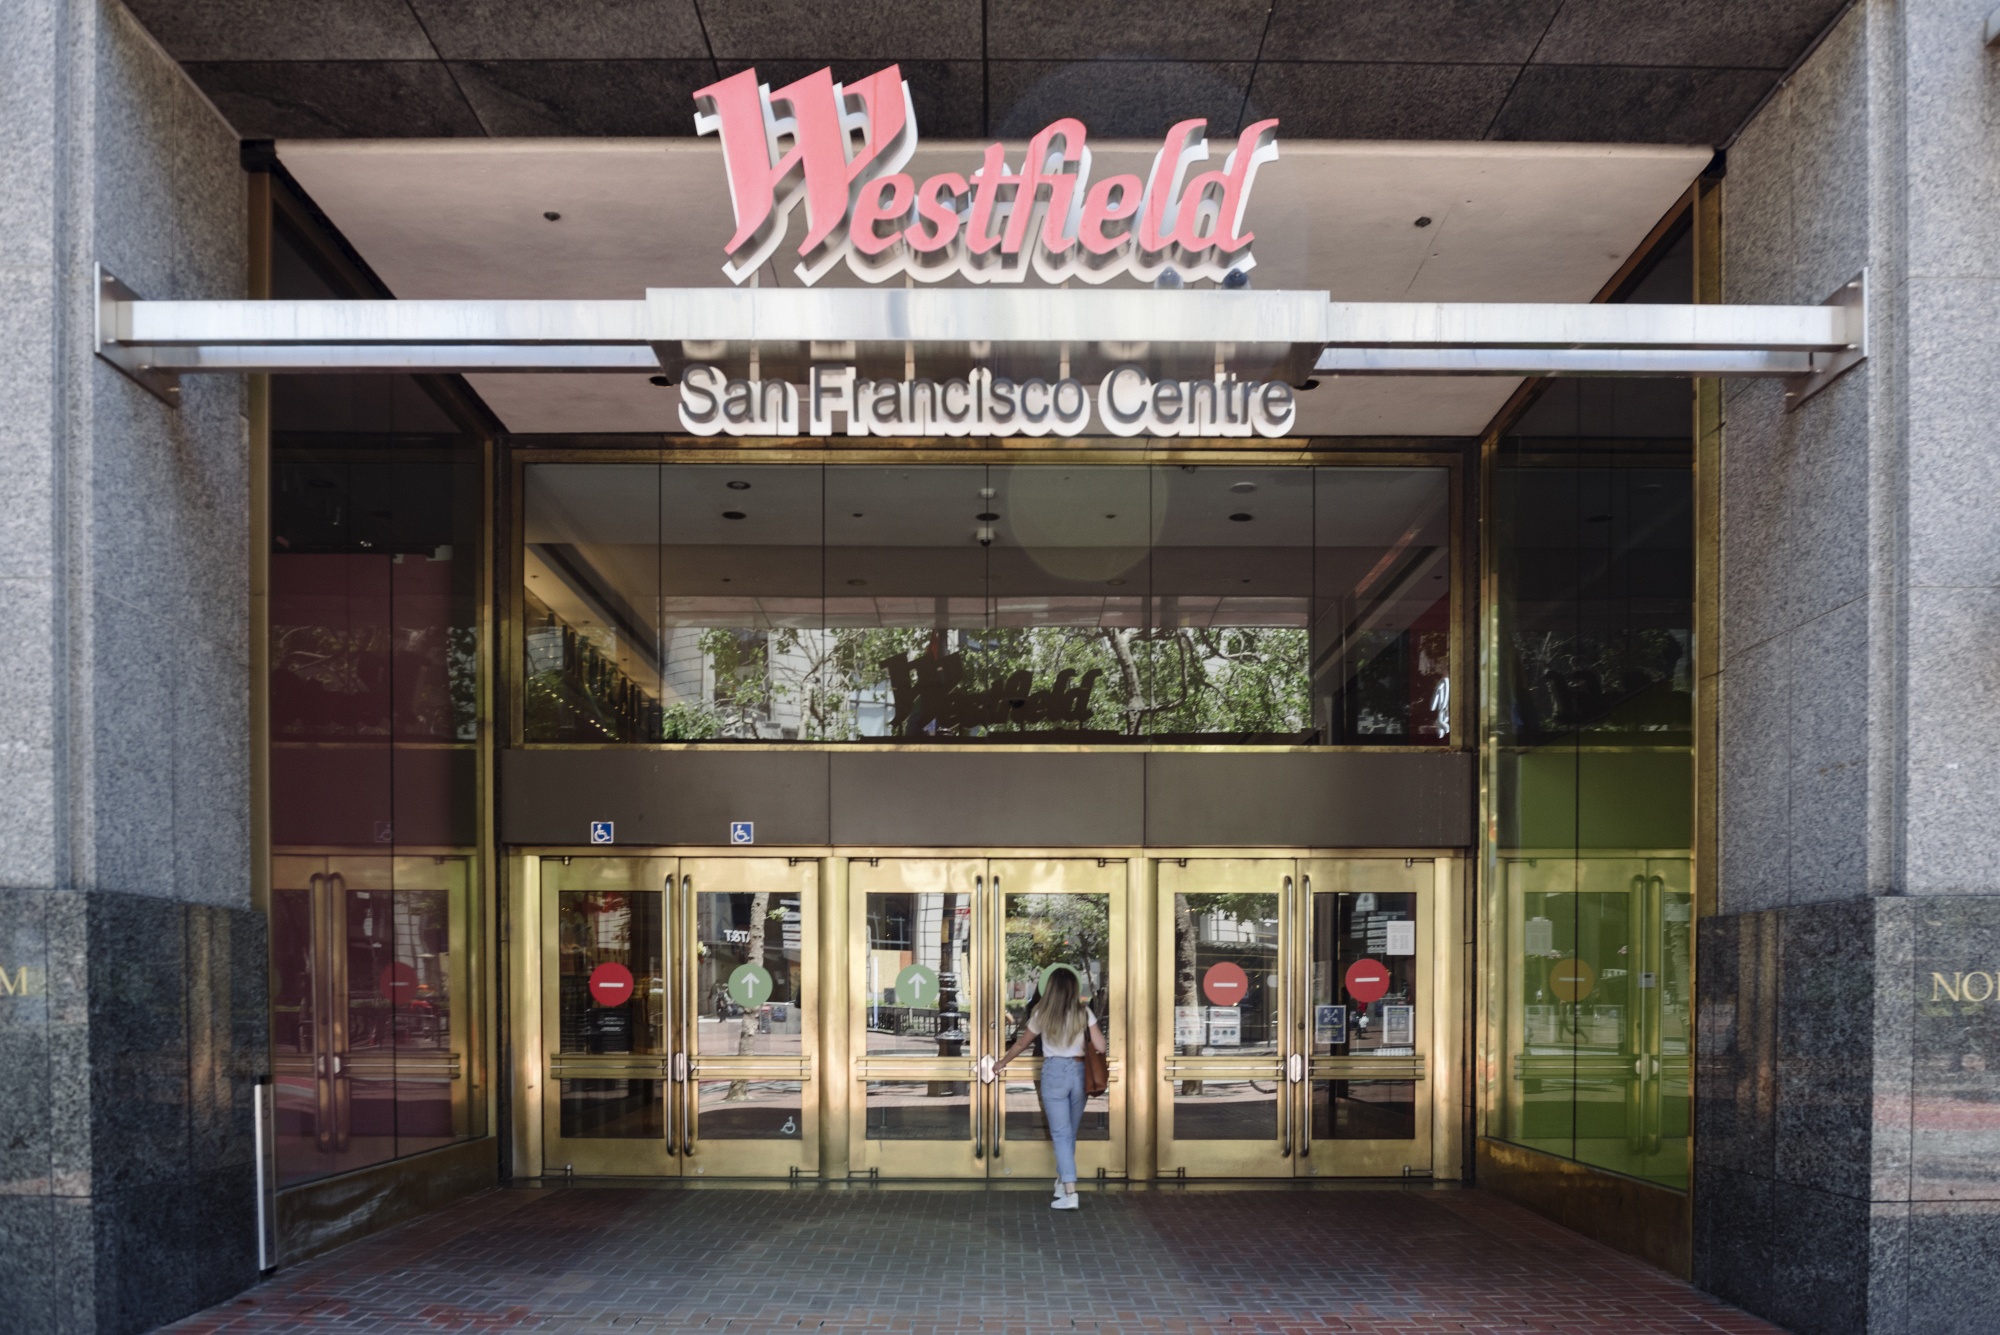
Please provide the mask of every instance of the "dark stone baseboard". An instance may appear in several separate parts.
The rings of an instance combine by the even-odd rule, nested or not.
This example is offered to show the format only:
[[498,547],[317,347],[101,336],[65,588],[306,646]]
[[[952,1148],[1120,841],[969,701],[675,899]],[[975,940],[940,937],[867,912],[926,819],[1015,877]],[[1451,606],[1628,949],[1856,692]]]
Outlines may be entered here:
[[499,1185],[499,1141],[485,1137],[285,1189],[279,1193],[277,1208],[279,1264],[292,1264]]

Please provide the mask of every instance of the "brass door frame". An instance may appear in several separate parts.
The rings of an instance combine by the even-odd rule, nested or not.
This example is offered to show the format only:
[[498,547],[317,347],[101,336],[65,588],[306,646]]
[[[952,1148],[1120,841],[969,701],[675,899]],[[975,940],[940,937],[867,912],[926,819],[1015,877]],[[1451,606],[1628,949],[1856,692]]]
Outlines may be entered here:
[[[595,1176],[679,1176],[682,1166],[674,1112],[675,971],[672,924],[680,859],[621,852],[611,856],[642,865],[641,875],[658,882],[657,889],[646,884],[625,887],[622,892],[661,894],[662,966],[666,973],[662,1052],[649,1054],[590,1055],[561,1053],[559,890],[545,887],[538,859],[530,899],[532,916],[538,927],[533,983],[538,996],[540,1112],[543,1172]],[[561,1091],[563,1079],[650,1080],[661,1082],[666,1133],[660,1138],[564,1138],[561,1133]]]
[[[895,1177],[996,1179],[1054,1176],[1054,1150],[1050,1142],[1006,1137],[1007,1087],[1039,1083],[1042,1059],[1022,1056],[1008,1073],[994,1076],[990,1066],[1006,1048],[1007,896],[1020,893],[1105,895],[1107,908],[1106,985],[1109,990],[1110,1085],[1106,1095],[1110,1139],[1078,1141],[1077,1165],[1080,1178],[1127,1177],[1129,1059],[1124,1055],[1131,1042],[1126,858],[1072,849],[1040,857],[996,854],[849,858],[847,1040],[851,1056],[847,1081],[849,1173]],[[958,1058],[867,1056],[866,997],[869,950],[866,902],[869,893],[896,893],[898,888],[871,875],[884,863],[942,866],[945,892],[970,897],[972,983],[964,1000],[966,1052]],[[878,1140],[868,1138],[866,1087],[870,1082],[897,1079],[968,1085],[968,1134],[964,1140]],[[1050,885],[1071,867],[1093,873],[1082,878],[1102,885]]]
[[[545,1155],[544,1118],[555,1116],[544,1036],[544,955],[540,863],[548,857],[773,858],[817,864],[816,926],[810,928],[825,964],[808,990],[819,1038],[813,1072],[817,1093],[806,1097],[806,1111],[817,1127],[817,1175],[829,1180],[891,1170],[868,1153],[861,1079],[869,1064],[850,998],[862,992],[854,961],[865,952],[866,913],[853,914],[852,872],[872,858],[1105,861],[1124,872],[1107,880],[1114,921],[1111,966],[1117,1020],[1113,1023],[1112,1135],[1126,1178],[1138,1182],[1186,1168],[1188,1175],[1223,1174],[1220,1167],[1199,1170],[1176,1158],[1170,1132],[1172,1088],[1164,1072],[1171,1050],[1173,1007],[1158,978],[1173,962],[1172,911],[1160,912],[1159,864],[1184,858],[1274,859],[1294,863],[1367,857],[1429,860],[1434,871],[1429,916],[1432,1003],[1428,1022],[1420,1021],[1432,1047],[1426,1062],[1432,1173],[1444,1180],[1463,1176],[1466,1024],[1469,934],[1463,910],[1466,857],[1458,852],[1401,848],[1018,848],[799,847],[773,848],[549,846],[514,849],[508,859],[508,1032],[514,1112],[511,1145],[516,1174],[531,1177],[560,1173],[566,1160]],[[1001,1164],[1023,1177],[1022,1158],[1042,1147],[1018,1140],[1004,1145]],[[1079,1145],[1080,1175],[1093,1178],[1103,1141]],[[1342,1175],[1320,1165],[1328,1143],[1313,1145],[1314,1176]],[[985,1176],[980,1159],[959,1166],[961,1176]],[[733,1176],[720,1165],[701,1165],[713,1176]],[[1004,940],[1004,919],[985,928]],[[1025,1075],[1035,1068],[1024,1058],[1012,1071]],[[1004,914],[1004,898],[993,896],[991,912]],[[992,977],[987,995],[997,999],[999,978]],[[678,1157],[661,1175],[679,1174]],[[1114,1177],[1117,1163],[1101,1164]]]
[[[671,1067],[669,1138],[678,1138],[682,1174],[695,1176],[760,1177],[818,1174],[820,1153],[820,1095],[818,942],[821,879],[818,859],[768,853],[759,859],[682,856],[679,860],[680,888],[673,907],[669,947],[675,981],[674,1049],[687,1060]],[[801,1049],[798,1056],[703,1054],[699,1051],[698,938],[695,897],[705,892],[750,893],[741,880],[729,881],[728,867],[753,862],[774,892],[794,889],[800,904],[800,977],[797,1004],[800,1014]],[[799,1128],[795,1139],[703,1139],[700,1128],[700,1086],[726,1079],[798,1082],[800,1086]]]
[[[1195,1177],[1462,1177],[1465,947],[1461,888],[1464,858],[1452,853],[1359,850],[1272,857],[1276,850],[1234,850],[1224,857],[1158,857],[1150,896],[1156,916],[1155,1026],[1158,1078],[1153,1081],[1158,1173]],[[1253,864],[1279,898],[1277,1050],[1267,1058],[1180,1057],[1174,1056],[1174,889],[1168,867],[1203,863]],[[1399,859],[1411,873],[1408,890],[1417,894],[1416,988],[1420,1009],[1411,1059],[1313,1056],[1310,1017],[1311,930],[1314,895],[1340,892],[1338,869],[1344,864]],[[1409,1141],[1314,1141],[1311,1120],[1312,1089],[1316,1080],[1413,1078],[1416,1087],[1415,1134]],[[1265,1076],[1279,1083],[1270,1141],[1184,1140],[1174,1137],[1175,1083],[1200,1076]]]
[[[1157,1158],[1160,1175],[1245,1178],[1290,1176],[1299,1096],[1290,1058],[1299,1054],[1298,1035],[1302,1013],[1297,971],[1292,962],[1299,951],[1298,860],[1290,856],[1258,856],[1246,852],[1237,856],[1159,858],[1151,890],[1156,900],[1157,970],[1152,986],[1158,995],[1156,1049],[1158,1055]],[[1277,976],[1280,980],[1273,1020],[1273,1054],[1238,1057],[1176,1056],[1175,929],[1174,895],[1181,893],[1210,893],[1206,886],[1175,888],[1179,872],[1220,873],[1247,887],[1237,893],[1272,893],[1277,901]],[[1260,1077],[1276,1085],[1271,1138],[1265,1140],[1188,1140],[1175,1136],[1175,1084],[1205,1078],[1256,1082]]]

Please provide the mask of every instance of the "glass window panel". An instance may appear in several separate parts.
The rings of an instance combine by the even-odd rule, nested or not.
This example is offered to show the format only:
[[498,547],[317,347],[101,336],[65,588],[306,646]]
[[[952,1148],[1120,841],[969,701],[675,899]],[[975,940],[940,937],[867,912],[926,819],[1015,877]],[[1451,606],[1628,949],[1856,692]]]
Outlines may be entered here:
[[1053,465],[531,465],[526,482],[527,734],[530,741],[861,741],[866,739],[1433,745],[1449,742],[1449,482],[1445,469]]
[[665,731],[660,586],[662,564],[660,469],[653,465],[608,464],[595,466],[543,465],[525,469],[523,521],[523,620],[525,733],[530,742],[658,741]]
[[[1107,1018],[1111,1015],[1109,990],[1110,896],[1084,893],[1006,893],[1004,910],[1006,923],[1005,1042],[1011,1045],[1040,999],[1041,978],[1052,965],[1063,964],[1077,972],[1085,1005],[1095,1014],[1109,1044],[1113,1039]],[[1032,1050],[1040,1056],[1039,1041]]]
[[1136,674],[1141,696],[1129,704],[1138,730],[1153,740],[1296,744],[1315,742],[1309,692],[1314,532],[1314,469],[1185,465],[1151,470],[1156,531],[1148,624],[1117,643],[1120,670]]
[[1277,1106],[1280,1081],[1275,1075],[1265,1078],[1207,1076],[1199,1080],[1182,1080],[1173,1089],[1173,1135],[1176,1140],[1269,1140],[1277,1135]]
[[466,916],[472,872],[470,857],[401,857],[395,860],[393,962],[389,982],[396,1050],[397,1149],[399,1156],[433,1148],[468,1134],[468,1036],[461,1031],[469,1001],[464,944],[469,926]]
[[[1418,1012],[1416,947],[1417,897],[1414,893],[1340,892],[1313,896],[1312,988],[1314,1039],[1312,1052],[1322,1055],[1410,1055],[1415,1051],[1416,1026],[1428,1018]],[[1383,966],[1388,975],[1388,990],[1364,1003],[1349,993],[1345,981],[1350,968],[1364,959]],[[1340,1007],[1335,1016],[1321,1015],[1318,1007]],[[1344,1041],[1334,1042],[1332,1037],[1344,1033]]]
[[1416,1135],[1416,1087],[1414,1081],[1370,1081],[1324,1080],[1313,1082],[1311,1093],[1312,1137],[1323,1140],[1413,1140]]
[[[560,1052],[582,1054],[659,1054],[664,1052],[665,997],[661,891],[563,891],[558,895]],[[595,972],[607,966],[616,966],[630,976],[631,996],[615,1005],[602,1004],[589,985]]]
[[796,1055],[801,1053],[802,909],[797,895],[763,892],[700,892],[695,895],[697,1052],[704,1055]]
[[559,1081],[560,1135],[565,1138],[592,1139],[658,1139],[665,1135],[665,1117],[662,1080],[609,1078],[605,1079],[564,1079]]
[[[932,892],[870,892],[866,895],[868,944],[863,993],[857,1000],[865,1009],[868,1054],[953,1057],[964,1056],[971,1018],[970,976],[973,923],[972,895],[942,889]],[[947,873],[944,864],[907,864],[910,874],[935,874],[941,887]]]
[[[1199,892],[1174,895],[1175,930],[1175,1055],[1242,1056],[1272,1055],[1278,1051],[1275,1020],[1278,1001],[1279,895],[1261,892]],[[1218,1007],[1204,991],[1204,982],[1219,965],[1243,971],[1248,989],[1240,1005]]]
[[865,1136],[870,1140],[965,1141],[971,1134],[969,1083],[964,1081],[912,1081],[866,1081],[865,1106]]
[[[1005,1138],[1009,1140],[1046,1141],[1050,1139],[1049,1124],[1041,1103],[1039,1087],[1034,1081],[1006,1081],[1005,1098]],[[1087,1098],[1077,1131],[1078,1141],[1110,1141],[1108,1094]]]
[[1450,741],[1451,552],[1448,478],[1442,469],[1316,469],[1313,705],[1322,741],[1343,744],[1445,745]]
[[[1553,381],[1500,441],[1491,491],[1494,687],[1488,719],[1493,771],[1486,919],[1493,946],[1485,986],[1493,1041],[1500,1055],[1490,1124],[1500,1137],[1679,1189],[1687,1188],[1688,997],[1692,945],[1688,871],[1692,835],[1694,614],[1692,381]],[[1692,245],[1684,234],[1626,300],[1684,302],[1692,280]]]
[[704,1140],[797,1140],[803,1137],[803,1084],[796,1080],[747,1079],[731,1081],[698,1081],[697,1110],[697,1133]]

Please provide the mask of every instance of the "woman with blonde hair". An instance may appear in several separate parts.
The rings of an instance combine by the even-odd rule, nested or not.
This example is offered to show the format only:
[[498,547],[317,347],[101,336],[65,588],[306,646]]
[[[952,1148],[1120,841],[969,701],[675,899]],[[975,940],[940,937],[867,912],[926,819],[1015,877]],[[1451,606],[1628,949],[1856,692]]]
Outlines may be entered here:
[[1034,1007],[1016,1040],[994,1066],[996,1076],[1038,1037],[1042,1043],[1043,1065],[1040,1094],[1054,1144],[1058,1172],[1052,1209],[1077,1210],[1075,1149],[1078,1128],[1086,1099],[1084,1048],[1086,1041],[1096,1052],[1107,1052],[1106,1042],[1091,1011],[1081,1001],[1078,975],[1070,967],[1058,965],[1050,971],[1040,1003]]

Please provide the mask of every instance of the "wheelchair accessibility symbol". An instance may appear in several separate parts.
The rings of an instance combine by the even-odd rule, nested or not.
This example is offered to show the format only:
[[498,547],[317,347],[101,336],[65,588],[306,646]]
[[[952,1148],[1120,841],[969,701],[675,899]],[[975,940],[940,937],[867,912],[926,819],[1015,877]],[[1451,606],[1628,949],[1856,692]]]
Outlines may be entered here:
[[788,1116],[780,1129],[780,1134],[784,1136],[792,1136],[798,1134],[798,1129],[794,1118]]
[[610,821],[591,821],[589,828],[589,840],[592,845],[609,845],[614,843],[614,823]]
[[729,833],[729,842],[733,845],[754,845],[754,823],[749,821],[730,822]]

